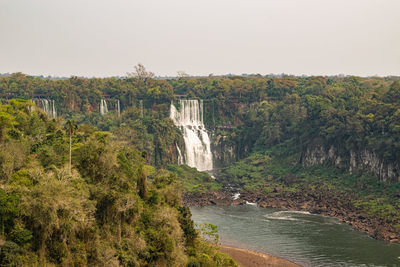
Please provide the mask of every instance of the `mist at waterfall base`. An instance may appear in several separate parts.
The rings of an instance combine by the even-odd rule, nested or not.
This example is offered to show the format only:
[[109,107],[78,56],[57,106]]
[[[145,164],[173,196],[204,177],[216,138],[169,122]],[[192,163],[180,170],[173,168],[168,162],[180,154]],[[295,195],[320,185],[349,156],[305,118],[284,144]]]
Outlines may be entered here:
[[361,232],[354,230],[348,225],[341,223],[335,218],[311,214],[304,212],[287,211],[275,209],[262,208],[250,205],[241,206],[221,206],[191,207],[192,218],[196,224],[202,224],[206,222],[218,225],[220,240],[222,244],[266,253],[288,259],[305,266],[400,266],[400,244],[391,244],[385,241],[376,240]]
[[170,111],[170,117],[174,122],[175,125],[181,129],[183,135],[185,146],[184,156],[178,146],[177,149],[179,155],[180,153],[179,163],[184,163],[191,167],[195,167],[200,171],[209,171],[213,170],[213,160],[211,150],[211,144],[210,139],[204,125],[203,118],[203,100],[179,100],[179,111],[172,102],[171,104]]

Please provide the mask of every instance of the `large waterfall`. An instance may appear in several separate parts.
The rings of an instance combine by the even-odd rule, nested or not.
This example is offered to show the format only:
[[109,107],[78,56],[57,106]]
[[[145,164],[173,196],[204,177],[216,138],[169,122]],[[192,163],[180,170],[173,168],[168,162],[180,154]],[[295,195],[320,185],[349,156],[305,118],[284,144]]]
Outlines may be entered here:
[[178,127],[182,130],[185,144],[184,159],[184,163],[201,171],[211,171],[213,168],[213,160],[210,145],[210,139],[203,123],[203,100],[180,100],[180,106],[179,111],[172,103],[170,110],[170,117]]

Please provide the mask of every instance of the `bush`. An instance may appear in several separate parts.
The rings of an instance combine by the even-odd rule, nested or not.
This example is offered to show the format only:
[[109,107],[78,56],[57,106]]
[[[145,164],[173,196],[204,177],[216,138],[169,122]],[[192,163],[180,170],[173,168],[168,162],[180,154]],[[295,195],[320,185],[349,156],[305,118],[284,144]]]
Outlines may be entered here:
[[20,266],[22,265],[23,255],[26,251],[15,243],[10,241],[6,241],[0,249],[0,266],[11,266],[15,267]]

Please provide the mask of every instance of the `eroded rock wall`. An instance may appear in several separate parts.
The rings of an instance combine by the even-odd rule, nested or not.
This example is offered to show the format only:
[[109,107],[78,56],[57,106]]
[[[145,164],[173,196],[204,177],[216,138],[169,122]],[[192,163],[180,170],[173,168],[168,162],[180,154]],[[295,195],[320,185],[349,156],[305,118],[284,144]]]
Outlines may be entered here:
[[314,144],[309,146],[303,151],[300,159],[300,163],[306,166],[310,166],[324,164],[332,164],[346,169],[351,173],[357,171],[364,171],[371,172],[378,176],[380,180],[391,182],[400,182],[400,161],[392,162],[386,161],[375,152],[363,148],[358,150],[342,151],[333,145],[327,146],[320,144]]
[[213,135],[212,138],[212,142],[211,149],[213,156],[214,164],[215,168],[220,168],[228,166],[237,161],[237,156],[236,149],[235,145],[230,142],[229,141],[227,136],[219,135]]

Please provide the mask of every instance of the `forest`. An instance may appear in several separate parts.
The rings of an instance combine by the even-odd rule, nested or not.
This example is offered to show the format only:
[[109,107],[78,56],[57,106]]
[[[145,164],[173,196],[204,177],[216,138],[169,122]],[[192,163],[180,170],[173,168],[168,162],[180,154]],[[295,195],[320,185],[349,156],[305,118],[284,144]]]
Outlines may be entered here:
[[[111,132],[99,131],[93,126],[85,124],[78,125],[72,120],[67,121],[51,119],[30,101],[13,99],[0,106],[0,266],[236,266],[232,260],[219,252],[213,244],[203,241],[191,218],[190,210],[180,204],[181,187],[175,174],[164,169],[150,165],[147,152],[114,137]],[[211,224],[203,227],[203,234],[216,238],[215,230]]]
[[[394,162],[400,157],[400,82],[398,77],[378,78],[379,77],[363,78],[353,76],[339,77],[298,77],[292,76],[272,77],[257,75],[250,76],[184,77],[172,79],[155,79],[152,73],[139,64],[135,73],[124,79],[110,78],[84,78],[74,77],[64,80],[55,80],[32,77],[19,73],[0,78],[0,94],[3,100],[14,98],[26,99],[45,98],[55,101],[58,114],[67,119],[73,119],[79,124],[84,123],[94,126],[103,131],[118,132],[119,138],[127,138],[142,150],[147,150],[154,165],[163,166],[174,161],[176,155],[172,155],[169,147],[174,144],[181,144],[179,133],[168,118],[170,103],[182,97],[186,98],[203,99],[205,107],[205,123],[208,129],[217,135],[224,135],[235,148],[236,159],[240,159],[249,155],[252,151],[290,142],[297,145],[299,150],[303,150],[313,142],[320,142],[326,146],[337,145],[340,151],[359,150],[360,147],[374,151],[384,162]],[[111,107],[108,115],[102,117],[99,112],[99,106],[102,99],[107,99]],[[121,114],[117,116],[115,109],[116,102],[120,100]],[[160,141],[160,135],[167,138]]]
[[[184,192],[201,192],[221,189],[221,184],[232,183],[249,190],[260,190],[267,194],[281,185],[288,192],[299,190],[305,183],[314,187],[322,182],[326,188],[335,188],[354,196],[354,203],[374,216],[400,223],[400,79],[396,77],[328,77],[264,76],[258,75],[240,76],[181,77],[166,79],[157,79],[140,64],[134,73],[125,78],[90,78],[73,77],[61,80],[44,79],[18,73],[0,77],[0,227],[0,266],[10,266],[44,264],[85,266],[90,265],[155,266],[234,266],[233,262],[201,239],[191,220],[189,209],[181,205],[180,195]],[[203,99],[205,125],[211,134],[215,151],[223,139],[225,147],[231,148],[231,162],[221,160],[216,181],[208,175],[177,164],[177,147],[183,147],[182,134],[169,117],[170,103],[182,99]],[[52,119],[34,104],[35,99],[54,100],[58,116]],[[108,114],[99,114],[102,99],[109,104]],[[355,195],[347,188],[353,188],[361,194]]]

